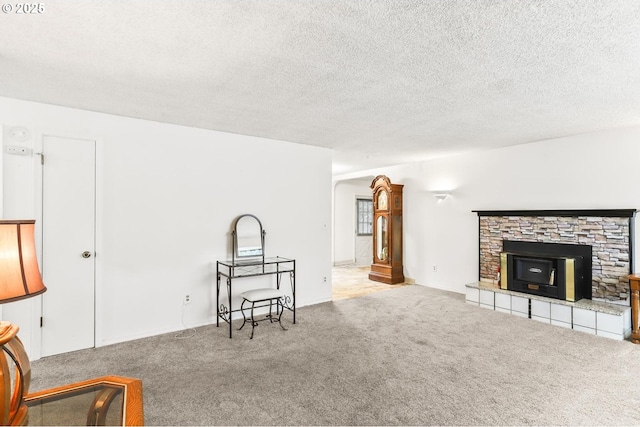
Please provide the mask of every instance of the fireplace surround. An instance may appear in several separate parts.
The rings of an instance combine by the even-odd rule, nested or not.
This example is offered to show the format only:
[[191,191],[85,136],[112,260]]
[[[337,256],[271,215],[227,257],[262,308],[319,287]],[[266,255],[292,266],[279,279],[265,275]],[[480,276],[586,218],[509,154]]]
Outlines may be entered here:
[[[627,339],[631,334],[631,308],[629,304],[629,274],[634,270],[633,261],[635,209],[617,209],[613,210],[543,210],[475,211],[479,217],[479,281],[466,285],[466,302],[473,305],[583,332],[618,340]],[[547,250],[534,254],[519,247],[521,243],[543,244],[552,243],[571,246],[575,249],[585,246],[591,250],[590,257],[587,253],[563,254]],[[541,285],[556,285],[563,273],[566,279],[574,283],[575,302],[571,300],[570,290],[566,289],[564,297],[558,292],[558,296],[544,296],[532,292],[540,290]],[[527,287],[527,292],[501,288],[511,273]],[[512,267],[513,273],[501,264],[503,258],[518,252],[520,266]],[[576,266],[581,263],[583,272],[576,273]],[[583,276],[583,288],[575,286]],[[516,241],[515,248],[504,241]],[[578,299],[580,290],[575,289],[582,289],[583,295]]]
[[633,261],[635,209],[607,209],[601,210],[578,209],[574,210],[476,210],[479,220],[479,281],[495,282],[500,269],[500,254],[503,250],[503,240],[542,242],[592,246],[592,270],[591,279],[592,299],[606,301],[623,303],[629,299],[629,286],[628,275],[634,271]]

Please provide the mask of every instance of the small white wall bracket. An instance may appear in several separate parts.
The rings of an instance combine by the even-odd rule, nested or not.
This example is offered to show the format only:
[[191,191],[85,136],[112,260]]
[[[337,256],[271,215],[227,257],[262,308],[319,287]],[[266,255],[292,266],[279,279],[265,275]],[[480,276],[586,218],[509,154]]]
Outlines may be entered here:
[[31,148],[22,146],[12,145],[8,145],[4,147],[7,154],[20,155],[30,155],[32,151]]

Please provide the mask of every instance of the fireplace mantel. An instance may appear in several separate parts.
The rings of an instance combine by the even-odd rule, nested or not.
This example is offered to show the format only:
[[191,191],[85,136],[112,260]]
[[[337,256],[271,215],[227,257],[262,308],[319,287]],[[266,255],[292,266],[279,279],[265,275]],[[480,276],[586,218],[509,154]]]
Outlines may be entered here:
[[479,216],[599,216],[610,217],[631,218],[636,214],[637,210],[635,209],[536,209],[532,210],[503,210],[483,211],[479,210],[475,211]]
[[636,209],[575,209],[571,210],[477,210],[471,211],[478,214],[478,216],[546,216],[569,217],[591,216],[592,217],[633,217],[637,211]]

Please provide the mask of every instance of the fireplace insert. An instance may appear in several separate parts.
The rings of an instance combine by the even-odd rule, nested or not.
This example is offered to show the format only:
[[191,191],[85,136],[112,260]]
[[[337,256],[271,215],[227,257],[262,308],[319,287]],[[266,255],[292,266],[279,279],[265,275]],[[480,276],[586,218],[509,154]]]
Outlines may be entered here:
[[501,288],[526,293],[570,301],[577,301],[584,298],[591,299],[591,261],[592,246],[534,242],[513,241],[503,240],[503,251],[500,255],[501,261]]

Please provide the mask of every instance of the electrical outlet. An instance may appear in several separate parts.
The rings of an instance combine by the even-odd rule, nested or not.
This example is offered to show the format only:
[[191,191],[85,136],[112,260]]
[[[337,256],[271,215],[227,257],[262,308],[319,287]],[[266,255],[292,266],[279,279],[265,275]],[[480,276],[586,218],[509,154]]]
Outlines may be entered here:
[[327,278],[325,275],[323,278],[323,282],[326,283],[327,282]]
[[183,301],[184,305],[190,304],[191,300],[190,295],[188,294],[184,296],[184,300]]
[[434,271],[432,272],[437,272],[437,265],[433,265],[432,270]]

